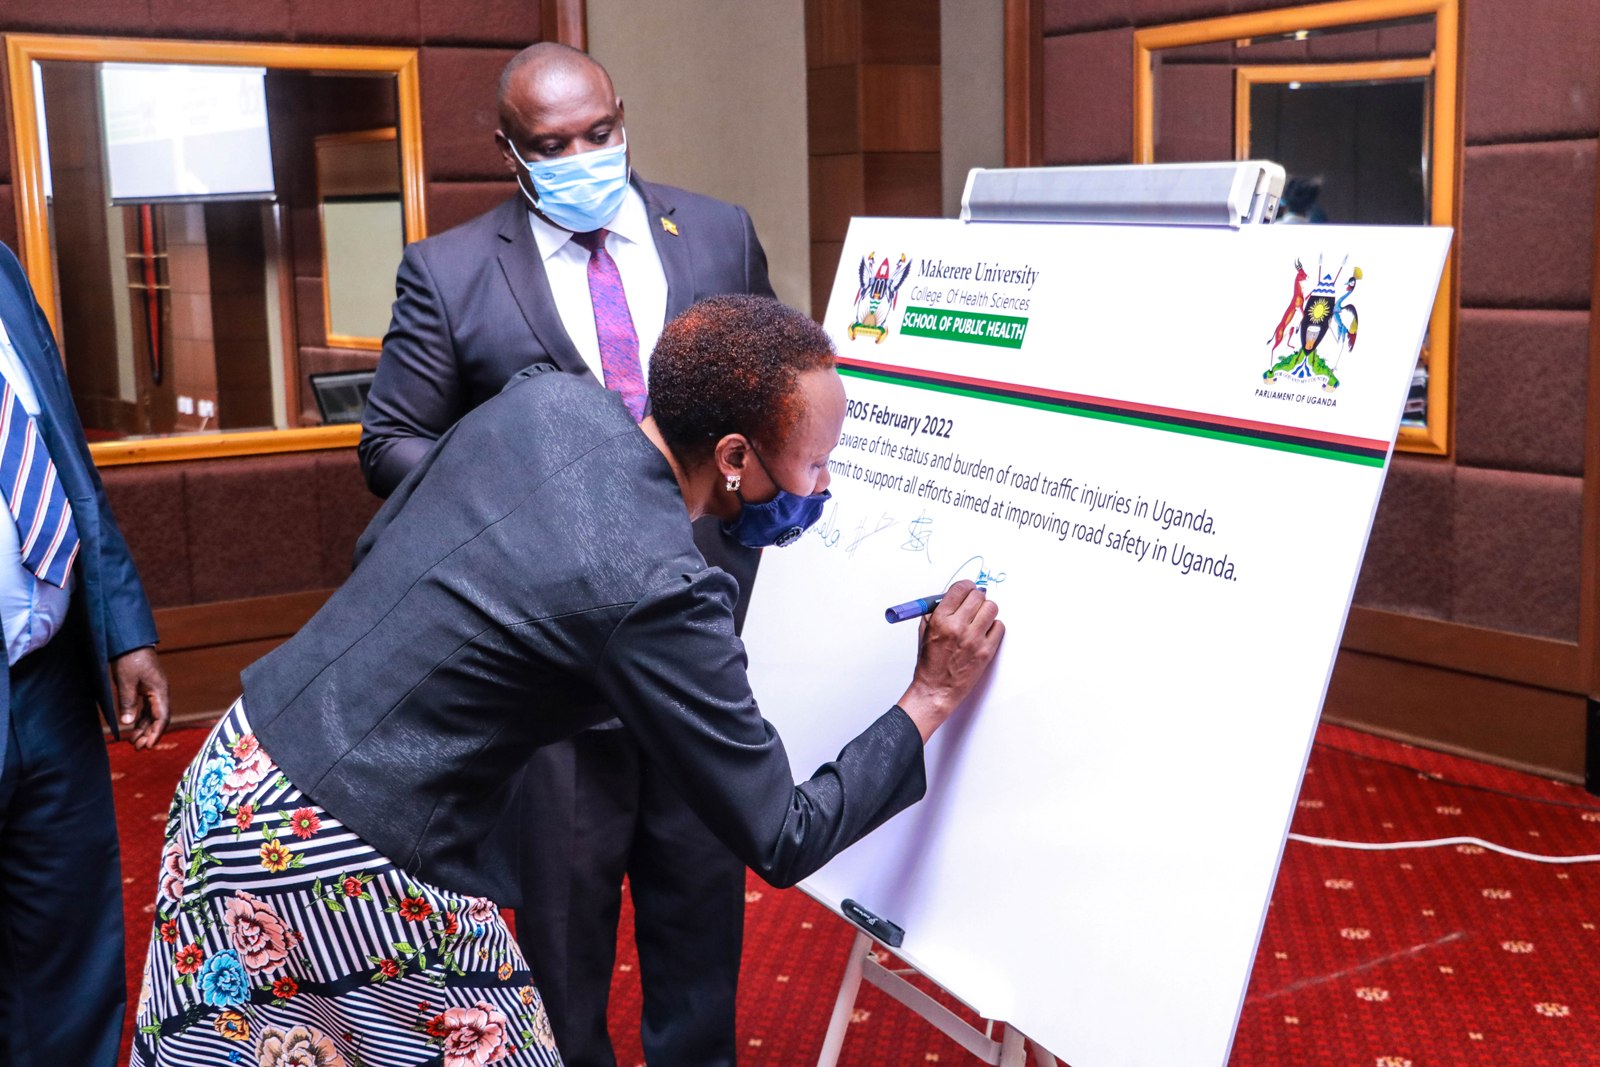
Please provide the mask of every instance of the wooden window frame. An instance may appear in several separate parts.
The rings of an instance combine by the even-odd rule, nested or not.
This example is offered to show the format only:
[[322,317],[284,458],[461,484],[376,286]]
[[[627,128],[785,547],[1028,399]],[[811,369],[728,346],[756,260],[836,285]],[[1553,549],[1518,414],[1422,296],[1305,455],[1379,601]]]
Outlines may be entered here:
[[[423,165],[418,53],[414,48],[207,42],[156,39],[6,34],[6,49],[19,255],[41,305],[55,330],[55,290],[32,64],[40,61],[135,62],[266,67],[270,69],[390,74],[395,77],[405,239],[408,244],[426,236],[426,173]],[[290,429],[193,434],[93,443],[89,448],[97,466],[106,466],[353,447],[360,437],[358,424]]]

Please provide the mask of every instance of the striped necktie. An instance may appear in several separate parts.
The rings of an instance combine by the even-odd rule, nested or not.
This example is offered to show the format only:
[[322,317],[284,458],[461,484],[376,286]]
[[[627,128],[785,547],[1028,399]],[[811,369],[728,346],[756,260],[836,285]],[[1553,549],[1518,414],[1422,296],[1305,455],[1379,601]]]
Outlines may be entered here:
[[604,246],[607,229],[573,234],[572,240],[590,252],[587,275],[605,386],[621,394],[636,422],[642,420],[645,414],[647,391],[639,356],[639,342],[617,265]]
[[81,544],[70,507],[34,418],[30,416],[8,379],[0,399],[0,491],[17,526],[23,566],[42,581],[64,589]]

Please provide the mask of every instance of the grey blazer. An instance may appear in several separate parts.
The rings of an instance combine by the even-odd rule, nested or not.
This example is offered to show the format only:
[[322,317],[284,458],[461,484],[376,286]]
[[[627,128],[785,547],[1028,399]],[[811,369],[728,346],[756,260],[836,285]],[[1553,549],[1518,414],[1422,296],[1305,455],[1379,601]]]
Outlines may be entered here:
[[[499,392],[515,373],[536,362],[594,379],[563,326],[528,220],[526,204],[520,193],[497,208],[458,227],[407,247],[397,274],[397,297],[363,421],[359,458],[371,489],[386,497],[435,441],[468,411]],[[634,183],[644,198],[668,287],[666,317],[668,321],[700,299],[733,292],[772,296],[764,254],[748,214],[736,205],[635,178]]]
[[568,736],[615,711],[700,817],[742,860],[775,885],[792,884],[923,794],[925,786],[920,736],[898,707],[880,716],[809,780],[796,786],[780,738],[760,714],[746,678],[743,646],[733,631],[733,579],[703,563],[672,470],[632,420],[619,397],[573,375],[533,372],[463,418],[387,501],[364,536],[355,573],[294,638],[243,672],[245,710],[263,744],[292,782],[396,863],[430,883],[516,905],[511,833],[494,832],[508,812],[512,780],[534,747]]
[[[436,440],[469,411],[499,392],[517,373],[530,366],[552,366],[598,384],[563,326],[528,219],[526,203],[520,192],[495,209],[446,232],[408,246],[397,274],[397,297],[364,416],[358,456],[371,490],[386,497],[426,454]],[[729,292],[772,296],[765,255],[748,214],[738,206],[668,186],[645,182],[635,176],[634,183],[643,196],[668,287],[666,317],[668,321],[700,299]],[[722,535],[714,522],[704,521],[696,526],[696,541],[707,560],[733,574],[741,590],[735,611],[740,623],[760,554]]]

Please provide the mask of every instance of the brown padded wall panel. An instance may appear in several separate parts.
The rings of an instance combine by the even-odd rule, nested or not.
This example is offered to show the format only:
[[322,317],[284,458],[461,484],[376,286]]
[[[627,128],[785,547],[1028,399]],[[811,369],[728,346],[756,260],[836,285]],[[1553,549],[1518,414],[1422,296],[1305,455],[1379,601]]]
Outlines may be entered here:
[[1532,7],[1522,0],[1470,0],[1464,23],[1465,136],[1468,144],[1539,140],[1560,137],[1594,136],[1600,128],[1600,6],[1593,0],[1546,0]]
[[1134,0],[1044,0],[1042,25],[1045,36],[1126,26],[1133,21]]
[[1229,13],[1231,6],[1227,0],[1132,0],[1132,15],[1135,25],[1142,26],[1215,17]]
[[[7,184],[11,182],[10,122],[8,118],[6,121],[0,121],[0,184]],[[4,63],[0,61],[0,71],[4,71]]]
[[1544,311],[1464,309],[1460,312],[1454,410],[1457,462],[1464,465],[1577,476],[1584,474],[1589,313],[1580,311]]
[[196,603],[316,589],[322,586],[322,562],[313,453],[288,453],[271,456],[210,460],[189,465],[184,478],[187,502],[186,526],[190,549],[191,579]]
[[1314,62],[1354,62],[1371,60],[1383,57],[1378,30],[1369,30],[1342,30],[1312,36],[1307,42],[1307,56]]
[[4,243],[19,255],[15,208],[12,185],[8,183],[0,186],[0,242]]
[[420,0],[421,33],[424,42],[437,43],[497,45],[518,50],[541,39],[541,4],[535,0]]
[[1228,160],[1233,158],[1233,124],[1234,90],[1232,71],[1227,65],[1170,65],[1161,70],[1161,106],[1156,131],[1156,162],[1165,163]]
[[1585,309],[1589,304],[1594,256],[1596,169],[1596,143],[1593,139],[1529,144],[1468,147],[1465,152],[1460,253],[1461,305],[1465,307],[1532,307]]
[[1453,528],[1453,620],[1466,624],[1569,641],[1576,640],[1578,630],[1583,479],[1459,467],[1456,473],[1456,513]]
[[429,234],[437,234],[469,220],[497,206],[509,197],[517,194],[517,187],[507,174],[504,181],[462,182],[430,182],[427,188],[428,228]]
[[190,573],[183,482],[185,463],[114,466],[100,472],[112,511],[124,535],[152,607],[159,608],[187,605],[194,602]]
[[515,50],[478,48],[424,47],[419,55],[425,156],[429,180],[484,180],[502,178],[507,170],[492,137],[499,124],[496,108],[498,78]]
[[425,0],[290,0],[290,15],[293,37],[298,41],[350,44],[392,44],[415,45],[420,39],[419,3]]
[[321,583],[327,587],[338,586],[349,576],[356,541],[382,503],[367,490],[354,450],[315,453],[315,497],[321,533]]
[[1132,128],[1133,30],[1119,29],[1048,38],[1043,42],[1044,162],[1051,165],[1130,162],[1132,157]]
[[119,34],[148,34],[150,27],[152,0],[23,0],[6,0],[0,19],[0,30],[7,32],[29,32]]
[[1361,606],[1447,619],[1451,609],[1450,561],[1444,547],[1450,544],[1454,510],[1454,469],[1448,463],[1396,454],[1388,471],[1355,592],[1355,602]]
[[1434,27],[1428,22],[1382,28],[1378,31],[1381,54],[1387,58],[1423,58],[1429,56],[1434,47],[1436,36]]
[[217,2],[213,0],[149,0],[150,16],[148,28],[141,27],[142,31],[151,35],[199,39],[282,41],[290,37],[289,0],[247,0],[243,2]]

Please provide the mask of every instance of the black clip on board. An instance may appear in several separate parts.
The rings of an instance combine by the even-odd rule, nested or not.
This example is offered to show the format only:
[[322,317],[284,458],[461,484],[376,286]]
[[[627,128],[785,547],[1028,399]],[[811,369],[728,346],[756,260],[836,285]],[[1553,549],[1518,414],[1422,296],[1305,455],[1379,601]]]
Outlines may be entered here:
[[873,914],[852,899],[846,898],[841,902],[841,910],[843,915],[859,926],[871,936],[891,947],[901,947],[905,935],[902,928]]

